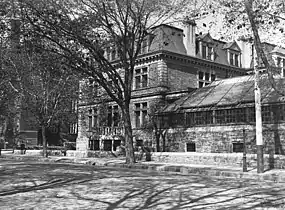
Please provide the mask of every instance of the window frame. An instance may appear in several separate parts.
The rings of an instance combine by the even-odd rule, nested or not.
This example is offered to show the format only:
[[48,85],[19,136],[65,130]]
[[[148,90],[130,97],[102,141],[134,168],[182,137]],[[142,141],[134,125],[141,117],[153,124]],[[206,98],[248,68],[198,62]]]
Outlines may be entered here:
[[229,65],[237,67],[241,67],[240,58],[241,60],[240,56],[240,52],[232,51],[234,50],[229,50],[228,55],[228,61]]
[[197,84],[199,88],[200,88],[204,87],[208,85],[214,81],[216,80],[216,75],[215,71],[211,70],[212,71],[204,71],[198,70],[197,76],[198,84]]
[[138,103],[134,103],[134,110],[135,120],[134,118],[135,122],[135,128],[140,128],[146,125],[148,121],[148,102],[140,102]]
[[145,67],[137,68],[135,69],[134,74],[134,90],[135,90],[143,89],[149,87],[149,74],[148,76],[149,72],[148,70],[149,68],[147,66],[143,66]]

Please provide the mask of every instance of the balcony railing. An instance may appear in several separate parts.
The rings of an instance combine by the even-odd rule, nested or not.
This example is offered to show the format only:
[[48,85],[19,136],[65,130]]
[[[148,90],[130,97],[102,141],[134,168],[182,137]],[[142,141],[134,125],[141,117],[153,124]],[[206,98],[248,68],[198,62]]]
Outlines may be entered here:
[[117,135],[124,135],[124,128],[122,127],[111,127],[105,126],[101,126],[99,127],[93,127],[91,131],[93,133],[99,135],[106,135],[110,136]]

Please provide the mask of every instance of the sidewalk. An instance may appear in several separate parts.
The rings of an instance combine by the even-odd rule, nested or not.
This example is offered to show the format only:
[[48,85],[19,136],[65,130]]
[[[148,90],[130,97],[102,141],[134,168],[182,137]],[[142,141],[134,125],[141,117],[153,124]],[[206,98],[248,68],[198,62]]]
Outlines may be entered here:
[[100,167],[127,168],[143,170],[152,171],[167,172],[179,174],[186,175],[194,174],[199,175],[235,178],[240,178],[251,179],[261,181],[272,181],[281,183],[285,183],[285,170],[277,169],[265,170],[265,172],[261,174],[257,174],[257,170],[252,168],[248,168],[248,172],[242,172],[242,168],[226,167],[211,165],[184,164],[174,164],[150,161],[149,162],[141,161],[133,165],[125,164],[125,157],[117,158],[80,158],[61,156],[51,156],[47,158],[37,156],[19,155],[15,155],[10,152],[2,152],[2,156],[0,156],[0,162],[2,158],[6,159],[40,161],[43,162],[66,163],[85,164],[98,166]]

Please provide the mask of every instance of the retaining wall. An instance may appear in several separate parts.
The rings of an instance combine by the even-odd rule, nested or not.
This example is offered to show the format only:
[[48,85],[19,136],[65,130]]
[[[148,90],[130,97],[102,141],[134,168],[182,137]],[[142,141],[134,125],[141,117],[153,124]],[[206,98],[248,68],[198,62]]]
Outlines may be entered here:
[[[190,153],[163,152],[165,153],[158,152],[154,152],[151,157],[152,161],[159,162],[169,163],[184,164],[191,164],[208,165],[227,166],[238,167],[242,167],[243,157],[243,153],[198,153],[194,152]],[[264,154],[264,164],[266,168],[285,169],[285,155],[272,155]],[[256,166],[256,162],[257,158],[256,154],[247,154],[246,156],[247,162],[247,166],[255,168]]]

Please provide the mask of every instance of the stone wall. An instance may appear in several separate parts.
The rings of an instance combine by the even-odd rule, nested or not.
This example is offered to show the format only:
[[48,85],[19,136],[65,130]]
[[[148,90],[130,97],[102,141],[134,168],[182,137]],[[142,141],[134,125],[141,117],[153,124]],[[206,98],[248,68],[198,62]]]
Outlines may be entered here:
[[[26,156],[43,156],[43,150],[26,150],[25,153]],[[48,156],[64,156],[63,152],[60,150],[48,150]],[[21,153],[22,155],[22,151],[20,150],[14,150],[14,154],[20,155]],[[70,151],[72,151],[71,149]]]
[[[156,152],[152,153],[151,157],[153,161],[168,163],[183,164],[189,164],[210,165],[221,166],[238,167],[242,167],[243,158],[243,154],[239,153],[224,154],[218,153],[178,153],[180,152],[174,153],[169,152],[161,153]],[[264,157],[264,165],[266,169],[271,168],[281,169],[285,169],[285,156],[281,155],[275,155],[273,156],[265,154]],[[251,168],[256,168],[256,164],[257,158],[255,154],[247,154],[246,157],[247,162],[247,166]]]
[[188,67],[170,63],[167,64],[168,68],[168,87],[169,87],[171,91],[184,90],[188,88],[197,88],[198,83],[197,76],[197,69],[192,66],[188,66]]
[[[255,130],[254,126],[244,125],[235,125],[233,126],[212,126],[206,127],[184,128],[170,129],[167,134],[167,141],[168,151],[177,152],[186,152],[186,143],[195,143],[196,148],[196,152],[205,153],[233,153],[233,143],[243,143],[243,139],[245,138],[247,153],[254,154],[256,153],[256,147]],[[277,129],[269,125],[265,125],[263,130],[264,152],[268,154],[272,152],[276,154],[280,154],[285,155],[285,130],[283,126],[281,126]],[[245,133],[243,135],[243,129],[245,129]]]

